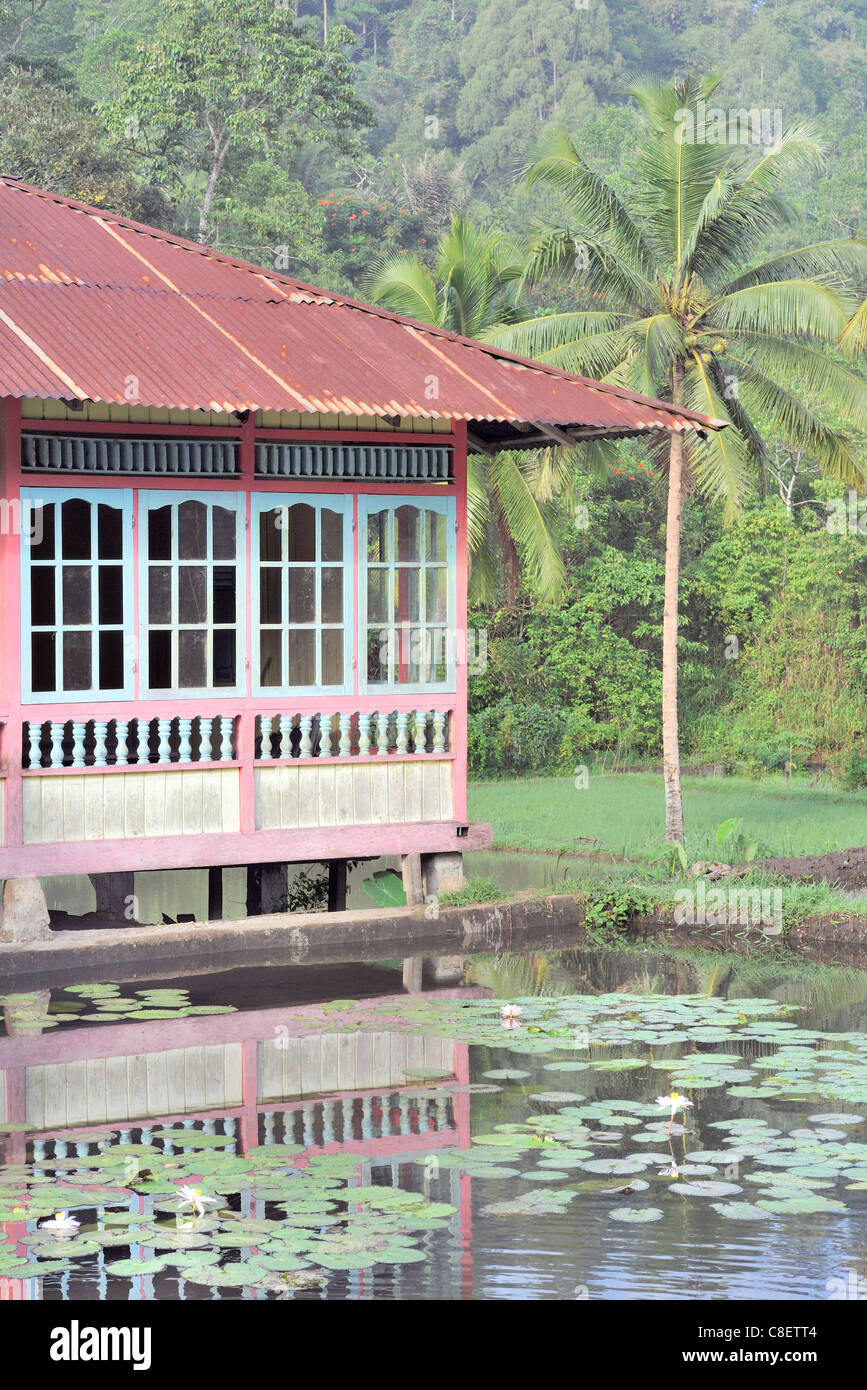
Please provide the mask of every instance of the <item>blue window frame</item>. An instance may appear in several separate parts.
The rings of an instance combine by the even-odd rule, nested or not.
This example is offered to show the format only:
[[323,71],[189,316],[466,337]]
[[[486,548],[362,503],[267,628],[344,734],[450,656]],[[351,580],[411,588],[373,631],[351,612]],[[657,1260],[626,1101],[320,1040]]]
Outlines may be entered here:
[[252,517],[253,613],[253,695],[348,693],[352,688],[352,616],[353,592],[352,497],[333,494],[254,493]]
[[456,521],[455,498],[386,497],[359,497],[359,609],[361,665],[359,687],[362,694],[394,689],[408,694],[455,690],[456,566]]
[[132,566],[133,560],[132,495],[131,490],[85,489],[68,490],[52,488],[41,491],[25,487],[21,493],[22,512],[27,524],[21,526],[22,618],[22,700],[27,703],[46,703],[64,699],[76,701],[89,697],[129,699],[133,694],[134,679]]
[[142,695],[155,696],[171,690],[185,696],[242,694],[245,687],[245,633],[244,629],[246,558],[245,532],[246,498],[241,493],[141,490],[139,497],[140,631]]

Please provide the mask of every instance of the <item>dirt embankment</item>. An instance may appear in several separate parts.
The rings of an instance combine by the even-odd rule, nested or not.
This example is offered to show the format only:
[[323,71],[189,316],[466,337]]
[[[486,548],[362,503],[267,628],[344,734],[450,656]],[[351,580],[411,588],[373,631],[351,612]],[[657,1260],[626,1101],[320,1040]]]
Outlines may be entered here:
[[823,881],[849,891],[867,890],[867,845],[842,851],[830,852],[820,855],[797,858],[771,858],[751,863],[750,867],[762,869],[790,879],[817,882]]

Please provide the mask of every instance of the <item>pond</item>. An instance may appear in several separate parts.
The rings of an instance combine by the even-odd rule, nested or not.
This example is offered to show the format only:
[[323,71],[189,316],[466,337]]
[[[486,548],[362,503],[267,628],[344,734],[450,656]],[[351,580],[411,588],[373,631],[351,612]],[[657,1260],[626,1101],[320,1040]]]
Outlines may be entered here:
[[711,952],[600,949],[464,958],[462,984],[406,993],[400,962],[213,971],[176,980],[145,978],[19,990],[0,999],[5,1021],[0,1050],[0,1297],[58,1300],[342,1299],[361,1300],[826,1299],[859,1296],[867,1277],[867,972]]

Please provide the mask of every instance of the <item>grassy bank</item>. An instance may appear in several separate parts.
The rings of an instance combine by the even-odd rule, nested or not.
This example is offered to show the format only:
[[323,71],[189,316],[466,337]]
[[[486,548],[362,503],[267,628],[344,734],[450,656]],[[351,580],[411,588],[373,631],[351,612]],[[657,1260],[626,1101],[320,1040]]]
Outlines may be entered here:
[[[492,824],[496,847],[576,852],[602,848],[639,858],[659,848],[665,836],[662,776],[651,773],[590,776],[587,788],[577,789],[573,777],[472,783],[469,792],[470,819]],[[719,858],[714,832],[722,822],[733,816],[741,819],[744,838],[758,841],[763,854],[778,856],[817,854],[864,844],[867,839],[867,791],[851,792],[835,791],[779,776],[758,781],[736,777],[684,779],[684,802],[688,852],[692,858]]]

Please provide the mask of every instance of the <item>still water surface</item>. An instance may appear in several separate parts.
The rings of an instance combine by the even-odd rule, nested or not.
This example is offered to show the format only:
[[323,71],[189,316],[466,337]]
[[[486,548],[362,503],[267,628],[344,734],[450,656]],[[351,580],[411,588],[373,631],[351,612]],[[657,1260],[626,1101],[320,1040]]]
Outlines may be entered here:
[[[27,1125],[0,1135],[0,1297],[47,1299],[738,1299],[817,1300],[858,1288],[867,1263],[867,972],[650,951],[564,950],[540,954],[466,958],[463,985],[409,995],[402,991],[400,963],[236,970],[172,980],[128,980],[89,993],[67,988],[4,999],[7,1028],[0,1040],[0,1123]],[[200,1221],[178,1230],[177,1186],[182,1180],[214,1201]],[[80,1232],[51,1239],[39,1226],[53,1208],[69,1208]],[[655,1099],[676,1092],[693,1102],[666,1131],[670,1112]],[[816,1199],[816,1211],[760,1208],[794,1198]],[[39,1277],[12,1262],[28,1252],[52,1270]],[[241,1282],[200,1281],[217,1262]],[[733,1219],[718,1208],[750,1203],[752,1218]],[[382,1200],[352,1201],[352,1188],[382,1190]],[[532,1192],[538,1205],[523,1213],[512,1205]],[[623,1212],[661,1212],[659,1218],[619,1219]],[[32,1204],[14,1209],[27,1178]],[[74,1246],[91,1238],[97,1248],[78,1257]],[[502,1017],[503,1004],[514,1000],[523,1013]],[[602,1176],[606,1159],[627,1164]]]

